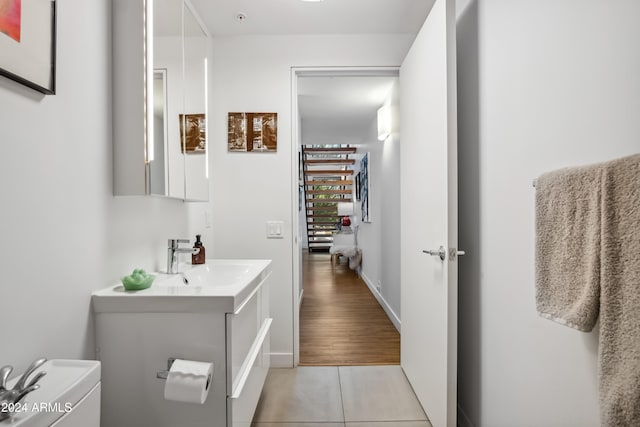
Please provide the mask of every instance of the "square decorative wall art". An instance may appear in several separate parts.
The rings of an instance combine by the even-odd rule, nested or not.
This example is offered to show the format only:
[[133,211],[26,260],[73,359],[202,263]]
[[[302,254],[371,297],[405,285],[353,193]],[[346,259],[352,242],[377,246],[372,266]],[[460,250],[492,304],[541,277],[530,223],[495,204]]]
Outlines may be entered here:
[[206,118],[205,114],[179,114],[181,142],[181,152],[186,153],[206,153]]
[[250,113],[230,112],[228,115],[228,151],[243,152],[277,152],[277,113]]
[[19,83],[45,94],[55,94],[55,64],[56,4],[55,0],[0,0],[0,75],[7,77]]
[[0,32],[5,34],[20,44],[21,32],[21,0],[0,0]]

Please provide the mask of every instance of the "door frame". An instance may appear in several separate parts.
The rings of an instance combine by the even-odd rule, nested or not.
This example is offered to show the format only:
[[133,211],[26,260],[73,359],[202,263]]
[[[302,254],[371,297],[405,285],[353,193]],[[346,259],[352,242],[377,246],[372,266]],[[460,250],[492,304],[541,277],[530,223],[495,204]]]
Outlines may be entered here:
[[300,135],[298,104],[297,100],[298,94],[298,77],[321,77],[334,76],[373,77],[399,74],[400,65],[395,66],[291,66],[291,133],[292,137],[291,152],[291,175],[292,179],[291,198],[292,219],[291,223],[292,239],[292,302],[293,326],[293,367],[298,367],[300,358],[300,336],[299,327],[300,321],[299,314],[304,291],[298,292],[300,288],[302,279],[301,262],[301,256],[302,243],[300,234],[299,191],[299,165],[298,148],[300,144]]

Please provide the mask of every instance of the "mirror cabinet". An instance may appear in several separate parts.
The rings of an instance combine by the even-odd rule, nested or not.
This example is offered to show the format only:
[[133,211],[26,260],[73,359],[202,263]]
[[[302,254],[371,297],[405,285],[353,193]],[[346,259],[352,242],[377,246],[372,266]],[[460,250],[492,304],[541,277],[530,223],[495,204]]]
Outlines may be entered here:
[[207,201],[209,196],[207,129],[207,58],[209,37],[193,6],[186,0],[113,0],[113,129],[114,151],[114,195],[149,195],[181,199],[188,201]]

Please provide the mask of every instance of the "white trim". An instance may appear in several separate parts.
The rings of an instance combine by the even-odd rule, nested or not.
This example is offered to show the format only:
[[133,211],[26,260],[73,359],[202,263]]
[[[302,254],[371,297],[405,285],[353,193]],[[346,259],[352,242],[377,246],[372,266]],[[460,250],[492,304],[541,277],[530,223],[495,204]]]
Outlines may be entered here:
[[293,362],[293,353],[270,353],[271,368],[290,368],[294,367]]
[[373,295],[379,303],[399,333],[401,333],[401,321],[400,319],[379,291],[372,284],[370,279],[364,274],[362,274],[361,277]]
[[[299,244],[300,224],[299,219],[300,215],[298,210],[299,202],[299,193],[298,148],[300,144],[298,129],[298,123],[299,119],[297,97],[297,69],[294,67],[291,68],[291,137],[292,141],[291,146],[291,174],[292,178],[291,199],[292,218],[291,222],[292,232],[292,287],[293,337],[292,335],[293,342],[292,367],[298,366],[300,357],[299,340],[299,336],[300,290],[301,286],[300,279],[300,253]],[[272,355],[272,366],[277,364]]]
[[457,410],[457,423],[458,427],[474,427],[473,423],[471,421],[467,416],[462,408],[458,403]]

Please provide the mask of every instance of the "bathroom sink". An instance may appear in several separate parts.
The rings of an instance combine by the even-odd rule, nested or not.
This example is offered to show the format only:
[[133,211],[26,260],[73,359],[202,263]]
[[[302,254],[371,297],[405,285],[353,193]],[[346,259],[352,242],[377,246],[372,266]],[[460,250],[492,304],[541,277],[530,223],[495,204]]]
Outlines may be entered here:
[[207,260],[205,264],[197,266],[187,265],[181,266],[181,273],[174,275],[169,275],[161,273],[162,279],[158,282],[157,286],[162,287],[169,287],[173,286],[182,287],[186,286],[219,287],[233,286],[238,283],[255,276],[259,273],[260,265],[252,261],[244,261],[236,260],[232,261],[220,260]]
[[207,259],[203,265],[180,265],[180,274],[153,273],[157,276],[150,288],[138,291],[128,291],[120,284],[108,287],[92,294],[93,309],[96,313],[105,312],[195,312],[217,310],[221,309],[233,313],[253,291],[271,273],[271,260],[237,260]]

